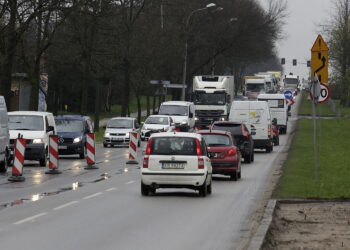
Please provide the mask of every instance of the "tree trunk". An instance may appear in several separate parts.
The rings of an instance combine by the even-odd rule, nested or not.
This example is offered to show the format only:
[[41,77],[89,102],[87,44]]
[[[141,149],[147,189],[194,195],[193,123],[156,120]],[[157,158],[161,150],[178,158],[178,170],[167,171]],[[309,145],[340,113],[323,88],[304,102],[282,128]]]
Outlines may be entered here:
[[141,108],[141,103],[139,94],[137,92],[136,96],[137,104],[137,119],[139,124],[141,121],[141,111],[142,113]]
[[[122,101],[121,116],[126,116],[129,102],[130,83],[130,67],[129,60],[126,58],[124,58],[124,81],[123,90]],[[130,116],[130,112],[128,112],[129,114]]]
[[100,110],[100,83],[98,80],[95,84],[96,93],[95,100],[95,106],[94,123],[94,131],[97,132],[99,131],[99,124],[100,118],[99,120]]
[[31,88],[30,105],[29,109],[34,111],[38,111],[39,97],[39,92],[40,74],[40,66],[37,62],[34,67],[34,69],[31,76],[30,77]]
[[152,114],[155,114],[156,98],[157,97],[153,96],[153,101]]
[[148,93],[146,99],[147,113],[147,118],[150,114],[150,97]]

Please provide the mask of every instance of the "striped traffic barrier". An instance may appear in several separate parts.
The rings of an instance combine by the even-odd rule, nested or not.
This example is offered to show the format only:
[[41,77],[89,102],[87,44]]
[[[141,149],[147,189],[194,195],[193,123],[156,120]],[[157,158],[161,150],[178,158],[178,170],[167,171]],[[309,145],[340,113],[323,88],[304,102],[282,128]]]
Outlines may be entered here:
[[12,176],[9,177],[8,180],[14,182],[21,182],[25,180],[25,178],[23,175],[23,171],[24,157],[26,145],[26,140],[22,138],[18,138],[15,140],[14,151],[14,159],[12,169]]
[[62,172],[58,170],[59,162],[58,143],[58,136],[56,135],[51,135],[49,139],[49,170],[44,173],[49,174],[59,174]]
[[97,165],[96,167],[95,154],[95,137],[94,133],[88,133],[86,136],[86,146],[87,156],[86,154],[87,166],[86,165],[85,169],[98,169]]
[[130,132],[129,149],[129,160],[125,163],[128,164],[138,164],[137,157],[137,151],[138,137],[138,133],[136,132]]

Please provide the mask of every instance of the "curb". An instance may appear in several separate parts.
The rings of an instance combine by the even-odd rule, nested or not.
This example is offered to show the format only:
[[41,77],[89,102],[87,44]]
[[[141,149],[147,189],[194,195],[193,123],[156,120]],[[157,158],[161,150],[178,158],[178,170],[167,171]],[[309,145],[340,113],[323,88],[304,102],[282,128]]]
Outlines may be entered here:
[[250,250],[257,250],[261,249],[262,246],[266,235],[271,224],[273,218],[273,214],[276,206],[277,200],[273,199],[270,199],[265,209],[264,215],[256,232],[252,238],[247,249]]

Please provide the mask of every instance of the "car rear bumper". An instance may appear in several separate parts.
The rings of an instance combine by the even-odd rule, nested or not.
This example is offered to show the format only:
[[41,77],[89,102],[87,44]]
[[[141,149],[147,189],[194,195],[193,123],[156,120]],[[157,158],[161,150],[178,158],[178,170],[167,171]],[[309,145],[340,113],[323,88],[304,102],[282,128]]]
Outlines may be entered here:
[[127,139],[126,137],[121,139],[115,139],[107,137],[104,137],[103,143],[106,144],[113,146],[115,145],[128,146],[129,144],[129,136]]
[[236,172],[238,169],[238,165],[237,161],[230,162],[228,161],[223,161],[211,159],[211,162],[213,170],[213,174],[230,174]]
[[176,186],[180,187],[191,186],[195,187],[203,185],[204,182],[207,176],[205,172],[192,172],[186,173],[174,172],[168,172],[142,171],[142,178],[141,176],[142,182],[146,185],[155,185],[160,187],[171,186],[176,187]]
[[261,149],[272,146],[273,145],[272,140],[273,139],[256,139],[258,140],[254,140],[254,148]]

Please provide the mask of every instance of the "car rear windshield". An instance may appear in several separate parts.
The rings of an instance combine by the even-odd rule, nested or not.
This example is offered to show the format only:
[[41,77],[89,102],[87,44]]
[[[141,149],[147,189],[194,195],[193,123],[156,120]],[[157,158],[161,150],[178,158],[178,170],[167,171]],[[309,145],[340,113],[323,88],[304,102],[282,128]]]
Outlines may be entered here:
[[12,130],[25,130],[36,131],[40,131],[44,130],[44,121],[42,116],[30,115],[10,115],[8,116],[9,122],[9,129]]
[[107,126],[107,128],[133,128],[133,121],[130,119],[113,119],[111,120],[110,120]]
[[155,137],[157,138],[152,138],[151,150],[151,154],[156,155],[196,155],[196,140],[195,138],[185,137]]
[[84,125],[82,120],[63,119],[56,119],[55,121],[57,128],[57,132],[83,132],[84,128],[83,124]]
[[232,144],[231,140],[230,139],[227,135],[209,134],[202,134],[203,137],[205,141],[207,146],[231,146]]
[[212,129],[214,130],[218,130],[230,132],[233,135],[231,136],[242,135],[242,131],[241,126],[240,124],[214,124]]

